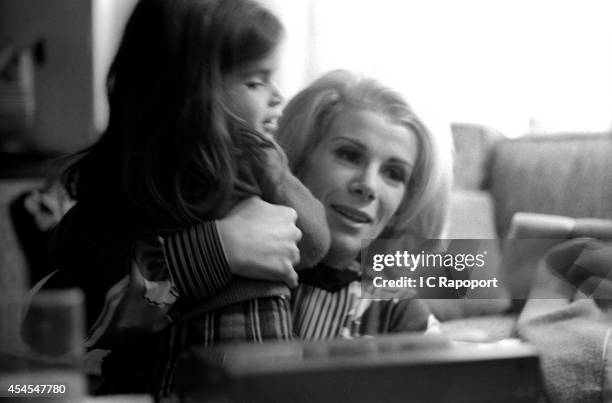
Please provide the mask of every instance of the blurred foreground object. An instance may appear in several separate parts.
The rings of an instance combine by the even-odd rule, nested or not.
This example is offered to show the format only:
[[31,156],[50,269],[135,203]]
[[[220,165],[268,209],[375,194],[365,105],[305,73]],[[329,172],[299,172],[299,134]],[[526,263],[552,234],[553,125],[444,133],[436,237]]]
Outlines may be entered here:
[[76,289],[44,291],[30,295],[14,294],[0,297],[0,397],[34,397],[55,402],[81,401],[86,393],[86,382],[81,370],[82,363],[84,334],[83,293]]
[[336,402],[340,401],[361,402],[393,402],[416,401],[443,402],[499,402],[508,401],[535,402],[542,396],[537,356],[532,348],[522,343],[452,343],[442,335],[425,335],[416,333],[368,338],[314,342],[265,343],[261,345],[236,345],[214,348],[197,348],[183,358],[177,374],[177,391],[182,402],[208,401],[223,402]]

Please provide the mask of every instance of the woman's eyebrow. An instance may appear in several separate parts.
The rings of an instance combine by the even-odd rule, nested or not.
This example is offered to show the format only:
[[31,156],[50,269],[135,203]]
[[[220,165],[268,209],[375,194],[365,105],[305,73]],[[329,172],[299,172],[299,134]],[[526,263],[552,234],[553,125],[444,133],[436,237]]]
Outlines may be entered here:
[[332,143],[339,142],[350,142],[351,144],[363,149],[367,148],[364,144],[352,138],[344,136],[336,136],[338,137],[334,137],[331,141]]
[[[360,142],[352,138],[343,136],[337,136],[331,140],[332,143],[339,142],[349,142],[353,145],[358,147],[362,149],[366,149],[366,146]],[[411,162],[400,157],[393,157],[389,159],[390,163],[405,165],[411,168],[415,164]]]
[[409,167],[413,167],[414,165],[414,163],[412,163],[404,159],[400,158],[391,158],[389,161],[394,164],[398,164],[405,165]]

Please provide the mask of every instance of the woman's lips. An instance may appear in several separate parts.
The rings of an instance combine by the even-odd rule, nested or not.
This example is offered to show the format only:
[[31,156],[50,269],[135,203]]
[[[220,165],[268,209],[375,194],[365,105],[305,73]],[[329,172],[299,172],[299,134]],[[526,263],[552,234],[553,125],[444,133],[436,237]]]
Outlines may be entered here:
[[372,218],[369,215],[351,207],[336,204],[332,204],[331,207],[337,213],[351,221],[361,224],[366,224],[372,222]]

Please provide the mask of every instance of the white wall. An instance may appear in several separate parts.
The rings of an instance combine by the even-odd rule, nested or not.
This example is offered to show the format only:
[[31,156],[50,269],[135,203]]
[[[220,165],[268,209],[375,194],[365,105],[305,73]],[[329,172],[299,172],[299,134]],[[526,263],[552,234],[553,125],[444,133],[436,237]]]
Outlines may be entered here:
[[285,28],[285,37],[282,50],[281,67],[277,79],[285,98],[289,98],[306,85],[314,76],[314,61],[310,47],[312,46],[312,0],[260,0],[260,2],[274,12],[282,22]]
[[108,117],[108,107],[105,84],[107,73],[122,35],[127,20],[137,0],[94,0],[93,18],[94,24],[94,99],[94,125],[97,132],[101,132],[106,128]]
[[[605,0],[311,0],[312,16],[293,5],[293,1],[281,2],[289,30],[295,29],[292,21],[312,21],[311,43],[300,51],[308,54],[309,62],[301,69],[289,69],[288,74],[308,72],[305,83],[317,75],[334,68],[346,68],[377,77],[403,92],[409,100],[447,116],[449,120],[488,124],[513,137],[531,131],[545,132],[564,131],[598,131],[611,129],[612,115],[612,1]],[[297,24],[297,31],[305,30]]]
[[[322,73],[333,68],[347,68],[375,76],[404,93],[412,103],[442,115],[448,120],[488,124],[511,136],[531,131],[597,131],[611,129],[612,114],[612,1],[604,0],[361,0],[260,0],[279,14],[287,29],[282,69],[278,78],[287,98]],[[0,41],[9,41],[18,47],[31,46],[37,39],[44,39],[47,60],[35,70],[36,106],[34,130],[23,139],[33,148],[42,151],[71,152],[90,144],[105,127],[108,116],[104,80],[126,20],[136,0],[0,0]]]

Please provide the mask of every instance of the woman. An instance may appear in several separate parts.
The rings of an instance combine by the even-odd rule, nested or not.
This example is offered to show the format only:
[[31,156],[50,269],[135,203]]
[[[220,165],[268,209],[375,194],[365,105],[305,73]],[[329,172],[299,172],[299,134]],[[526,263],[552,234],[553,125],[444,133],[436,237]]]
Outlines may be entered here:
[[371,79],[359,77],[346,71],[335,71],[325,75],[294,97],[285,109],[279,125],[278,140],[287,153],[291,170],[324,205],[332,238],[332,245],[327,255],[315,268],[299,272],[300,284],[293,294],[294,331],[299,338],[316,339],[426,329],[433,320],[426,305],[407,292],[384,302],[360,298],[360,268],[357,260],[361,250],[377,238],[407,238],[406,246],[417,245],[421,240],[440,237],[446,218],[451,177],[450,170],[450,148],[434,137],[399,94]]

